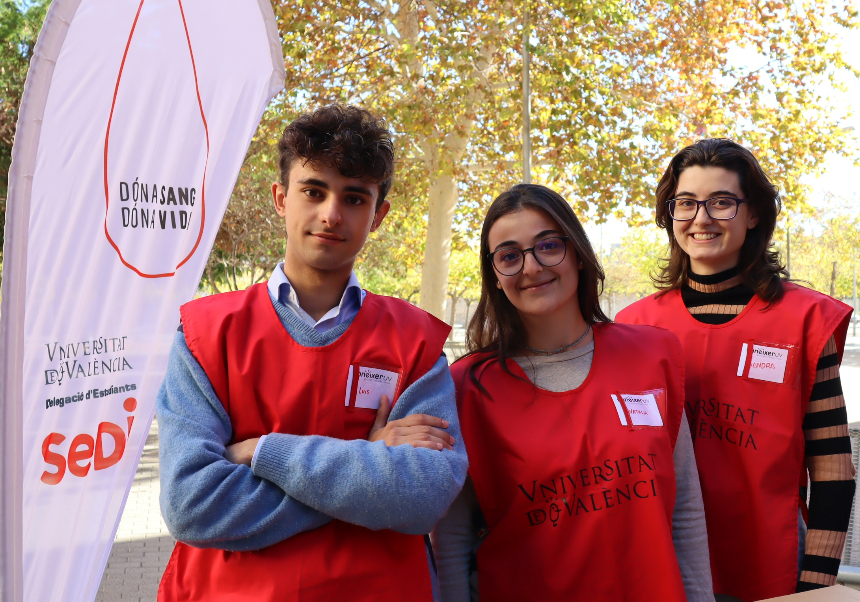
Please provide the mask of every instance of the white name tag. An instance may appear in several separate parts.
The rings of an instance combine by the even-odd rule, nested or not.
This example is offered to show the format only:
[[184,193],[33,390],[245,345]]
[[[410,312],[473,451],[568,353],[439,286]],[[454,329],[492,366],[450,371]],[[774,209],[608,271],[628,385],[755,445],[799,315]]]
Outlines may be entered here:
[[758,345],[754,344],[749,367],[748,378],[777,383],[783,383],[789,354],[789,350],[781,348]]
[[655,395],[651,393],[638,395],[628,394],[620,394],[621,400],[620,402],[617,395],[611,395],[622,425],[628,426],[627,418],[621,404],[623,401],[631,420],[633,426],[651,426],[662,427],[663,423]]
[[357,382],[355,388],[355,400],[354,407],[370,409],[378,409],[382,395],[387,395],[390,403],[394,403],[395,394],[399,378],[399,373],[382,369],[357,366],[350,366],[346,394],[346,405],[349,406],[350,397],[353,389],[353,380],[356,376],[357,371]]

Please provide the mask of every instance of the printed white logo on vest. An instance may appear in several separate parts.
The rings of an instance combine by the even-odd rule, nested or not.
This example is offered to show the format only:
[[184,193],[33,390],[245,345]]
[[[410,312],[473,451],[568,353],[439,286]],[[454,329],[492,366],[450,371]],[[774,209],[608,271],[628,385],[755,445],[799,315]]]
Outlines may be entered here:
[[373,409],[378,409],[382,395],[387,395],[391,404],[394,402],[394,397],[398,382],[399,374],[395,372],[374,368],[358,366],[358,379],[356,391],[355,407]]
[[[654,394],[649,393],[641,395],[620,394],[631,420],[633,426],[651,426],[662,427],[663,423]],[[624,410],[621,405],[616,395],[611,395],[612,399],[622,425],[626,426],[628,425]]]
[[748,376],[749,378],[777,383],[783,383],[789,353],[788,349],[763,346],[754,344]]

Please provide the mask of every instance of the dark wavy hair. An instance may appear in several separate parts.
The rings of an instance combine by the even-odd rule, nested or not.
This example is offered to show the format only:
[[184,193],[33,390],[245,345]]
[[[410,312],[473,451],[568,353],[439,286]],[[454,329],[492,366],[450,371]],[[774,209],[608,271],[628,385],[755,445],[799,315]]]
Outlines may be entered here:
[[529,209],[544,213],[558,224],[560,231],[569,238],[578,260],[584,265],[579,271],[577,294],[579,308],[585,321],[591,324],[611,321],[602,311],[599,302],[605,276],[584,230],[569,204],[557,193],[547,187],[531,184],[518,184],[498,196],[489,208],[482,227],[480,242],[482,285],[481,296],[467,329],[466,340],[468,353],[460,359],[479,353],[488,353],[486,357],[475,363],[470,370],[470,377],[483,393],[488,394],[474,373],[486,361],[498,360],[503,370],[514,376],[508,368],[507,361],[511,354],[525,347],[524,328],[516,308],[508,299],[504,291],[495,286],[497,279],[490,257],[489,234],[494,223],[503,216]]
[[369,111],[348,105],[332,104],[301,115],[288,125],[278,143],[280,175],[280,182],[286,189],[289,181],[289,173],[295,159],[318,166],[335,167],[344,177],[370,180],[379,184],[378,210],[392,186],[395,163],[392,136],[383,119],[374,117]]
[[681,248],[674,236],[673,221],[668,211],[667,201],[676,194],[680,174],[686,169],[694,166],[707,167],[718,167],[737,173],[742,191],[758,221],[755,227],[747,231],[740,253],[738,270],[745,284],[755,291],[758,296],[769,303],[779,300],[783,294],[783,281],[790,277],[780,260],[778,251],[771,246],[778,215],[781,209],[781,199],[777,189],[751,152],[737,143],[727,139],[702,139],[683,149],[673,157],[658,184],[656,192],[656,224],[668,232],[670,255],[664,261],[659,273],[653,279],[661,294],[681,287],[686,279],[689,268],[689,257]]

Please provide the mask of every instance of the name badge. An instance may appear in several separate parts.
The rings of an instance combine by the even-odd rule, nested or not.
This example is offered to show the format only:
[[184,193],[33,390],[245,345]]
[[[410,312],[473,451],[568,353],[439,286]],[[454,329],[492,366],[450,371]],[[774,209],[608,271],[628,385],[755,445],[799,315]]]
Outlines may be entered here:
[[749,379],[782,384],[787,382],[792,372],[794,346],[750,341],[742,345],[737,375]]
[[375,410],[379,408],[382,395],[388,396],[389,402],[394,404],[400,376],[398,372],[382,368],[365,366],[354,364],[349,367],[346,391],[345,406]]
[[665,395],[663,390],[645,392],[632,394],[615,393],[611,396],[622,425],[633,427],[639,426],[660,427],[664,426],[659,407]]

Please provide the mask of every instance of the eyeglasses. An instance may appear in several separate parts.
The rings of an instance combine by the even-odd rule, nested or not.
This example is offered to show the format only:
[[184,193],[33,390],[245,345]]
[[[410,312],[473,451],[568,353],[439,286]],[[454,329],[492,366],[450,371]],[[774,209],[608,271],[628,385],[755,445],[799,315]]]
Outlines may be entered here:
[[700,201],[695,199],[679,197],[667,201],[668,211],[674,221],[686,221],[693,220],[697,215],[699,209],[703,204],[709,217],[716,220],[729,220],[736,217],[740,204],[749,201],[732,197],[716,197]]
[[545,267],[552,267],[561,263],[566,255],[566,243],[571,237],[553,237],[541,240],[533,248],[521,249],[513,247],[503,247],[487,255],[496,271],[501,275],[510,276],[516,275],[523,269],[526,253],[531,252],[538,263]]

